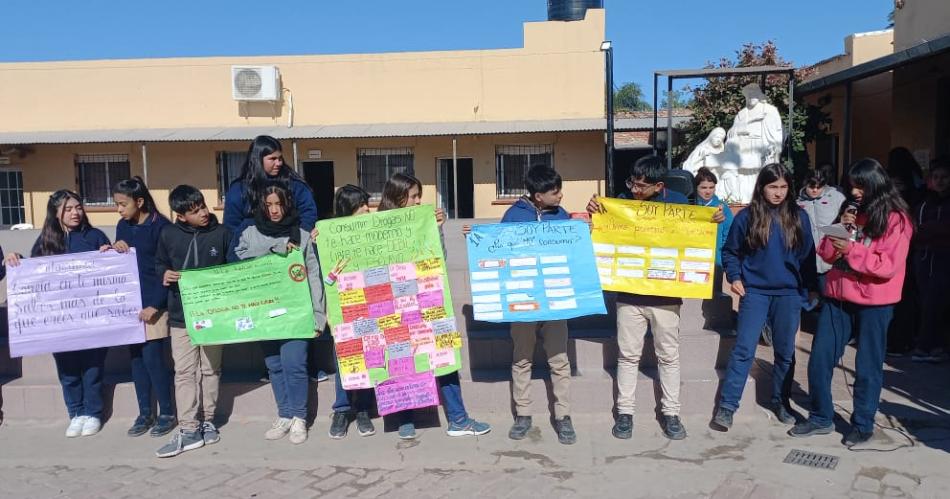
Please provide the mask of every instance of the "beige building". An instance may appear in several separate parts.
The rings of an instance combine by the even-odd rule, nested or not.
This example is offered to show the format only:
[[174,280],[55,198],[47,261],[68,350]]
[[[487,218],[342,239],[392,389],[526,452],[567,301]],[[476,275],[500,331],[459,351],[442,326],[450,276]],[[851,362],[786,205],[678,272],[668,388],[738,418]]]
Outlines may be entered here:
[[864,157],[873,157],[886,165],[889,150],[895,147],[907,147],[925,169],[932,159],[950,154],[950,3],[945,0],[910,0],[895,9],[894,28],[890,30],[850,35],[845,40],[845,53],[820,62],[813,67],[815,73],[796,90],[811,104],[821,105],[831,118],[830,137],[809,146],[812,164],[833,163],[842,173],[851,161]]
[[[459,217],[497,218],[522,191],[522,175],[528,166],[538,163],[552,164],[564,177],[564,207],[580,212],[592,193],[603,191],[605,156],[605,57],[600,48],[605,36],[604,10],[592,8],[580,22],[525,22],[523,47],[509,49],[342,55],[112,60],[0,64],[0,203],[0,224],[42,223],[49,194],[60,188],[76,189],[85,198],[93,224],[110,225],[117,221],[108,189],[116,182],[133,174],[145,177],[163,211],[167,213],[167,192],[178,183],[198,186],[220,215],[221,199],[229,181],[237,175],[250,139],[262,133],[282,139],[285,157],[312,186],[322,215],[329,215],[333,189],[347,183],[359,184],[377,196],[386,178],[395,171],[411,170],[424,184],[424,202],[442,205],[455,215],[453,172],[458,171],[458,213]],[[262,94],[275,85],[269,101],[236,100],[232,93],[236,66],[250,66],[251,75],[238,76],[239,81],[260,86]],[[648,128],[647,119],[618,121],[619,129]]]

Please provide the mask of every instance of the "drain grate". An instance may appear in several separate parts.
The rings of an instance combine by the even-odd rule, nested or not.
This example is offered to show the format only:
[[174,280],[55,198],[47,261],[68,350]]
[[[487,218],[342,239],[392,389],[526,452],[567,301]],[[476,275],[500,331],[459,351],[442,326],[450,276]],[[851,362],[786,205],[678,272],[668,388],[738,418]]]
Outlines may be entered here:
[[821,469],[834,470],[838,464],[839,458],[831,455],[823,454],[794,449],[789,452],[783,462],[789,464],[796,464],[808,467]]

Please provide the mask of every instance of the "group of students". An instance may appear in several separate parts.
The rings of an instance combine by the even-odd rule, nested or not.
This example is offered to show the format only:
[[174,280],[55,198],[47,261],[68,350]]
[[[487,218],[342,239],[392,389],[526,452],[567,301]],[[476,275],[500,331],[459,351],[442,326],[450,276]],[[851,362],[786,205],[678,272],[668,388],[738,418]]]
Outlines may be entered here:
[[[767,164],[759,173],[750,205],[733,217],[730,208],[714,195],[717,179],[709,169],[700,169],[695,177],[696,204],[718,208],[709,222],[718,224],[716,259],[739,302],[735,345],[731,353],[711,427],[724,432],[731,429],[764,326],[771,328],[773,352],[771,410],[778,421],[793,426],[787,431],[793,438],[832,433],[834,410],[831,394],[832,373],[852,338],[857,347],[852,428],[843,441],[848,447],[870,439],[881,394],[887,333],[896,303],[900,302],[908,254],[915,227],[909,209],[885,169],[874,159],[862,159],[852,164],[847,173],[850,203],[845,204],[845,194],[829,192],[826,173],[811,174],[799,196],[794,196],[792,172],[780,164]],[[687,433],[680,416],[679,322],[682,299],[618,292],[616,308],[618,354],[616,416],[611,433],[622,440],[632,438],[639,362],[647,330],[652,332],[662,394],[660,404],[662,431],[670,440],[686,439]],[[534,335],[542,335],[554,386],[556,429],[561,443],[572,443],[575,436],[566,412],[569,371],[565,356],[567,329],[563,320],[510,326],[515,351],[511,385],[517,414],[509,436],[514,439],[524,438],[531,424],[525,387],[530,374]],[[527,173],[527,198],[513,206],[502,221],[567,219],[560,206],[560,177],[549,167],[534,167]],[[819,316],[808,367],[808,381],[811,410],[807,419],[798,422],[789,409],[789,399],[793,379],[796,336],[803,311],[817,310]],[[667,172],[662,160],[651,155],[634,163],[621,198],[686,205],[687,197],[664,186]],[[822,236],[819,228],[838,222],[849,229],[850,237]],[[594,195],[587,205],[590,215],[605,210]],[[936,167],[930,176],[943,175],[942,167]]]
[[[758,176],[751,204],[733,218],[730,208],[715,196],[716,176],[704,168],[696,174],[696,204],[718,208],[709,223],[719,223],[716,262],[740,301],[735,344],[728,365],[712,427],[725,431],[731,427],[764,325],[772,328],[774,349],[772,411],[783,424],[797,423],[787,407],[794,365],[795,339],[802,311],[818,306],[819,318],[808,369],[811,414],[788,431],[793,437],[829,433],[832,429],[831,376],[851,337],[858,338],[852,429],[845,442],[851,444],[870,439],[880,394],[886,338],[895,303],[899,302],[914,223],[907,205],[881,164],[864,158],[848,170],[850,204],[844,204],[844,196],[828,191],[821,173],[811,176],[797,199],[791,192],[794,181],[788,169],[778,163],[765,166]],[[322,335],[327,323],[322,277],[315,248],[317,209],[307,184],[283,162],[280,142],[264,135],[252,141],[240,176],[227,191],[223,225],[209,210],[199,189],[181,184],[168,194],[174,223],[159,214],[144,182],[138,177],[118,183],[112,193],[119,215],[115,243],[90,225],[78,195],[65,189],[51,195],[43,228],[31,252],[31,257],[111,249],[121,253],[136,248],[147,342],[129,347],[139,413],[128,434],[160,437],[179,429],[155,454],[167,458],[220,440],[214,420],[221,369],[222,346],[194,346],[187,335],[178,285],[182,270],[201,268],[268,254],[302,250],[307,270],[315,322],[314,336]],[[688,436],[680,416],[679,329],[681,298],[617,293],[617,415],[611,434],[620,439],[632,438],[636,385],[644,337],[651,330],[659,370],[663,434],[676,441]],[[513,346],[512,389],[515,417],[508,436],[516,441],[525,438],[532,426],[530,384],[534,347],[540,337],[551,371],[557,439],[565,445],[576,442],[569,401],[571,370],[567,354],[568,329],[565,320],[511,324]],[[307,440],[308,340],[260,341],[279,415],[264,437],[270,441],[287,437],[295,445]],[[102,406],[101,384],[106,348],[54,354],[70,420],[66,437],[93,435],[101,428]],[[534,166],[525,174],[526,195],[507,209],[501,223],[570,219],[562,207],[561,176],[549,166]],[[662,160],[652,155],[634,163],[620,198],[682,204],[690,203],[685,195],[665,187],[666,168]],[[329,436],[343,439],[353,418],[362,437],[376,433],[371,419],[372,389],[344,391],[338,375]],[[471,418],[464,407],[458,372],[436,377],[451,436],[483,435],[492,427]],[[422,184],[416,177],[398,172],[386,182],[378,211],[421,204]],[[334,217],[368,214],[370,196],[357,186],[345,185],[334,194]],[[849,239],[821,237],[816,228],[838,221],[854,230]],[[412,411],[399,413],[399,438],[416,438]],[[164,364],[165,343],[170,343],[175,375]],[[590,215],[605,210],[594,195],[586,206]],[[16,266],[22,256],[14,253],[3,261]],[[435,209],[440,231],[446,215]],[[152,397],[158,401],[158,415],[152,413]],[[848,209],[830,209],[829,202]]]

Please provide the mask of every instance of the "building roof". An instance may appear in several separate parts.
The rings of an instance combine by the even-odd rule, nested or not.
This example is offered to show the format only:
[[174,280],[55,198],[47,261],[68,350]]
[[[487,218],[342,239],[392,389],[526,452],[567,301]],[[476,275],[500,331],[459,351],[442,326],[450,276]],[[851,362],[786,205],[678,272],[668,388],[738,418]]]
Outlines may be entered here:
[[[285,126],[248,126],[226,127],[168,128],[44,131],[20,132],[0,132],[0,144],[14,145],[25,144],[65,144],[88,143],[239,141],[251,140],[258,135],[269,135],[279,139],[325,139],[469,135],[601,131],[606,130],[606,119],[602,118],[577,119],[531,120],[487,122],[397,123]],[[615,121],[615,131],[652,129],[653,118],[630,117],[618,117]],[[673,125],[677,126],[689,118],[674,114]],[[666,118],[662,122],[666,127]]]
[[950,35],[946,35],[931,41],[927,41],[899,52],[887,55],[808,82],[799,86],[796,90],[800,95],[804,95],[822,90],[829,87],[866,78],[910,64],[945,52],[950,51]]

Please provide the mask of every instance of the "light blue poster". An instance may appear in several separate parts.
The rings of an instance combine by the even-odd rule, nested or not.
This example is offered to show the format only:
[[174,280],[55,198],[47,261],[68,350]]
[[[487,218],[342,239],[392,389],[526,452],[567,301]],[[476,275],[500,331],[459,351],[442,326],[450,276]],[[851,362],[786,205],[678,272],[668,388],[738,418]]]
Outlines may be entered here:
[[589,315],[606,313],[588,225],[581,220],[554,221],[474,225],[467,239],[467,244],[473,312],[475,320],[495,322],[527,322],[566,319]]

